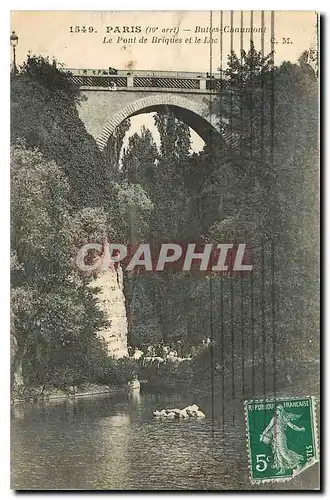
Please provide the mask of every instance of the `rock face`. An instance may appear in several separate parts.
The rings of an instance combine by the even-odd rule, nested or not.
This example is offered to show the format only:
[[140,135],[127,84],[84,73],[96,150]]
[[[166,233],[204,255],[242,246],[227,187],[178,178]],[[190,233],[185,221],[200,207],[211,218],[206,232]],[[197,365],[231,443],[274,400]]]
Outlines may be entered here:
[[99,306],[105,313],[110,324],[111,325],[99,331],[99,336],[104,338],[107,345],[109,355],[119,358],[128,356],[127,341],[127,322],[125,304],[125,299],[123,291],[123,276],[121,266],[114,267],[114,266],[104,271],[100,272],[93,285],[101,288],[99,295]]
[[193,417],[199,419],[204,419],[206,416],[199,408],[196,404],[185,407],[185,408],[181,410],[177,408],[173,409],[162,409],[161,411],[157,410],[153,411],[153,416],[158,419],[166,418],[167,419],[187,419]]

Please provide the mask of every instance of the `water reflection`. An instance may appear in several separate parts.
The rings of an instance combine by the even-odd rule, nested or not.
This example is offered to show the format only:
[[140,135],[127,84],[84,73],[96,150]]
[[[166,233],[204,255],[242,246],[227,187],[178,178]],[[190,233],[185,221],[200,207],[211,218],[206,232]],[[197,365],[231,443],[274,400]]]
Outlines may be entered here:
[[[250,488],[245,440],[244,415],[242,411],[242,401],[232,402],[226,409],[226,420],[221,413],[222,403],[220,397],[216,401],[214,425],[209,418],[211,412],[209,396],[199,396],[171,394],[142,394],[136,393],[85,400],[51,402],[45,405],[14,405],[12,416],[12,488],[17,489],[96,489],[185,490],[194,489],[201,490],[244,489]],[[160,421],[152,418],[152,409],[166,407],[183,407],[195,402],[209,415],[205,420],[175,421]],[[297,477],[296,483],[288,487],[302,488],[303,480]],[[287,489],[284,482],[280,488]]]

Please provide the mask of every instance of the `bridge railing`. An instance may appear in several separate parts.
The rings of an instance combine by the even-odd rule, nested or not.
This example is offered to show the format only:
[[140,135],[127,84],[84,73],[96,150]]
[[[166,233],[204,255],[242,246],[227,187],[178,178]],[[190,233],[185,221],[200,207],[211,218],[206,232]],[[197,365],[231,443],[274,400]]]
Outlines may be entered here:
[[[113,75],[121,77],[133,76],[134,77],[147,77],[187,79],[204,78],[209,78],[209,73],[205,72],[170,71],[137,70],[133,69],[128,69],[122,70],[109,67],[108,69],[65,69],[62,71],[69,72],[75,76],[111,76]],[[212,74],[212,78],[226,80],[227,78],[224,71],[220,71],[219,67],[217,72]]]
[[85,70],[66,70],[70,80],[76,85],[80,87],[95,87],[114,90],[119,89],[159,89],[163,88],[170,89],[178,89],[196,91],[213,91],[226,90],[230,87],[228,81],[224,79],[201,75],[195,76],[195,73],[189,75],[189,77],[183,77],[181,72],[179,78],[165,72],[160,76],[146,76],[138,74],[131,74],[127,71],[125,76],[118,74],[109,75],[106,71],[104,75],[101,70],[93,70],[96,74],[84,74]]

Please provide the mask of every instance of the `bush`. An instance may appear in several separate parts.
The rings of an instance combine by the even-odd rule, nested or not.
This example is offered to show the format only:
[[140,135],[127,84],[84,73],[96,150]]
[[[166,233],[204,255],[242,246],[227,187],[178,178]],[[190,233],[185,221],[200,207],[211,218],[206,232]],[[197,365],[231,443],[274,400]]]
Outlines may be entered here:
[[99,372],[98,376],[95,377],[98,382],[102,384],[118,386],[125,385],[136,375],[138,376],[140,372],[138,363],[136,360],[126,357],[118,359],[111,357],[107,356],[104,360],[102,369],[102,373]]

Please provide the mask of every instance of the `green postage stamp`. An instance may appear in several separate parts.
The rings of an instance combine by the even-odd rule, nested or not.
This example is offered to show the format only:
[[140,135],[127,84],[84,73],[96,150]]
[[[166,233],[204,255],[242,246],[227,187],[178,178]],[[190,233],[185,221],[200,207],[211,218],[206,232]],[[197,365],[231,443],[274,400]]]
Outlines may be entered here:
[[315,414],[315,401],[313,397],[305,397],[301,398],[282,398],[245,401],[245,412],[248,450],[250,462],[250,478],[253,484],[273,481],[284,481],[289,480],[318,461],[318,455],[317,430]]

